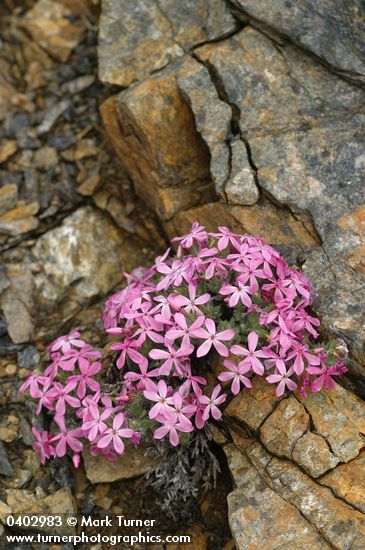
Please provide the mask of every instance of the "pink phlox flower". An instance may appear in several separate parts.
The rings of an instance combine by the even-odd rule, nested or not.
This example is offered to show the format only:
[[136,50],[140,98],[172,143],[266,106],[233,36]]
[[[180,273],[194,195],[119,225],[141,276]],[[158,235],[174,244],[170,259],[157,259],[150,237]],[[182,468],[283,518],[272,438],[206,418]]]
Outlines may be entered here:
[[163,425],[155,430],[153,437],[156,439],[160,439],[164,438],[169,433],[169,440],[171,445],[175,447],[180,443],[179,438],[178,431],[183,432],[189,432],[194,430],[192,423],[188,430],[187,424],[182,424],[172,417],[168,417],[163,420]]
[[125,380],[136,382],[138,381],[137,389],[143,391],[141,390],[147,389],[150,385],[150,379],[161,375],[161,367],[148,371],[148,365],[144,365],[139,367],[141,372],[136,372],[128,371],[124,376]]
[[50,383],[50,379],[43,375],[35,374],[30,373],[27,377],[24,382],[20,387],[19,390],[20,393],[24,393],[28,389],[31,396],[33,398],[39,397],[39,384],[44,385],[47,379],[48,381],[48,387]]
[[149,354],[150,357],[155,360],[164,360],[163,364],[160,366],[159,371],[160,375],[169,375],[173,366],[177,371],[181,370],[182,362],[185,358],[187,353],[191,353],[195,349],[191,345],[189,349],[185,348],[184,350],[180,349],[176,350],[172,345],[166,344],[166,349],[152,349]]
[[73,408],[78,408],[81,404],[79,399],[69,394],[75,389],[77,384],[77,380],[72,380],[69,378],[65,386],[61,386],[63,385],[58,382],[54,382],[53,386],[48,392],[47,397],[52,399],[54,402],[56,399],[55,411],[56,409],[56,416],[64,416],[66,409],[66,404]]
[[176,421],[188,431],[193,431],[193,426],[190,419],[196,412],[197,406],[193,404],[188,404],[184,403],[184,399],[180,392],[176,392],[173,396],[173,403],[174,407],[169,412]]
[[246,286],[238,280],[237,282],[237,286],[231,285],[227,283],[224,283],[218,292],[224,296],[232,295],[228,300],[228,306],[232,307],[236,306],[239,300],[247,307],[251,307],[252,301],[249,294],[253,294],[251,286]]
[[167,340],[171,340],[173,343],[177,338],[182,338],[182,342],[181,349],[185,355],[188,355],[192,345],[190,341],[190,337],[200,338],[201,328],[204,323],[205,319],[204,315],[199,315],[195,321],[188,327],[187,322],[185,316],[181,313],[176,313],[174,316],[175,321],[177,326],[167,331],[166,336]]
[[114,418],[112,428],[109,428],[103,432],[101,439],[98,441],[97,446],[100,448],[104,448],[109,446],[112,444],[114,449],[117,454],[123,454],[124,450],[124,443],[122,438],[132,438],[133,434],[133,430],[129,428],[124,428],[123,426],[125,422],[125,417],[124,413],[118,413]]
[[232,267],[243,262],[247,257],[249,246],[247,242],[243,242],[239,244],[239,246],[236,252],[227,256],[227,259],[230,263]]
[[149,418],[152,419],[156,418],[158,415],[162,415],[168,417],[171,412],[170,407],[173,403],[173,398],[168,396],[168,387],[164,380],[160,380],[157,384],[152,383],[148,390],[144,390],[143,395],[144,393],[145,398],[156,403],[149,412]]
[[235,335],[235,331],[232,329],[227,329],[217,333],[216,328],[215,322],[211,319],[207,318],[205,321],[205,325],[207,330],[203,329],[204,328],[199,329],[198,337],[206,340],[198,347],[196,354],[198,358],[208,354],[213,345],[219,355],[224,356],[228,356],[229,353],[226,345],[221,342],[224,341],[230,341]]
[[234,355],[245,356],[244,363],[249,364],[255,373],[261,376],[264,374],[264,367],[262,363],[258,358],[268,357],[262,349],[257,350],[258,336],[256,332],[253,331],[249,333],[247,338],[248,344],[248,349],[244,348],[243,346],[237,345],[232,346],[231,351]]
[[138,351],[134,348],[138,347],[138,343],[128,338],[127,338],[122,342],[116,342],[111,345],[111,350],[120,350],[121,352],[116,364],[119,369],[122,369],[126,361],[127,356],[134,363],[140,366],[148,366],[148,360]]
[[220,405],[226,400],[227,395],[223,394],[219,395],[221,388],[220,384],[215,386],[212,392],[211,397],[204,395],[200,395],[198,398],[200,403],[206,406],[202,415],[202,420],[207,421],[211,415],[215,420],[220,420],[222,416],[222,413],[218,407]]
[[32,431],[34,438],[33,446],[33,450],[40,451],[41,455],[41,464],[45,464],[46,460],[54,456],[54,450],[50,443],[51,437],[47,431],[39,431],[33,426]]
[[266,278],[266,274],[259,268],[262,264],[262,259],[251,259],[245,258],[243,262],[232,267],[238,272],[239,272],[238,281],[243,284],[249,282],[250,288],[255,289],[254,292],[257,292],[259,284],[257,278],[261,278],[262,279]]
[[90,442],[91,441],[95,440],[98,435],[103,433],[108,427],[104,421],[110,417],[111,413],[111,409],[105,409],[102,413],[97,405],[93,404],[89,408],[91,419],[83,423],[82,429],[87,432],[87,436]]
[[60,363],[61,368],[66,371],[74,370],[75,365],[77,361],[79,366],[80,367],[88,364],[90,360],[98,360],[101,356],[101,352],[96,350],[89,344],[84,344],[83,348],[76,350],[70,350],[66,352]]
[[150,318],[137,319],[137,323],[139,324],[140,328],[136,330],[133,336],[136,340],[137,346],[140,347],[145,342],[147,338],[151,340],[155,343],[162,343],[164,340],[164,336],[155,331],[160,331],[163,329],[163,325],[155,320],[153,317],[148,317]]
[[290,279],[282,279],[273,279],[271,283],[267,283],[262,285],[262,291],[273,292],[274,303],[280,302],[287,298],[290,300],[294,299],[296,295],[296,291],[288,285],[292,284]]
[[94,392],[98,391],[100,388],[100,384],[93,378],[96,374],[100,372],[102,366],[100,362],[97,362],[90,364],[87,362],[83,362],[80,366],[80,375],[73,375],[69,377],[69,381],[75,382],[78,384],[77,389],[77,395],[79,399],[83,399],[86,394],[87,388]]
[[226,266],[230,263],[226,260],[218,257],[213,257],[204,263],[209,267],[206,267],[204,277],[207,281],[213,278],[213,277],[225,279],[227,277],[228,273]]
[[318,332],[313,327],[320,327],[320,321],[317,319],[311,316],[303,309],[297,309],[296,312],[296,316],[294,321],[292,325],[292,329],[294,332],[298,332],[305,329],[315,338],[319,337],[318,336]]
[[305,345],[299,343],[297,344],[293,344],[292,347],[293,351],[289,352],[287,359],[289,360],[295,357],[295,360],[293,366],[294,372],[298,375],[302,374],[304,370],[305,365],[304,364],[304,358],[309,365],[319,365],[320,361],[319,357],[313,355],[308,351],[308,347]]
[[191,232],[181,237],[173,237],[172,242],[179,242],[178,252],[177,253],[179,257],[182,253],[182,249],[188,249],[192,247],[195,241],[200,245],[207,240],[208,236],[207,231],[206,233],[205,227],[199,225],[197,221],[192,224]]
[[173,260],[171,267],[165,264],[161,264],[158,268],[159,272],[165,275],[159,282],[156,286],[156,291],[166,290],[169,286],[173,285],[178,287],[182,284],[184,280],[188,283],[188,267],[183,261],[179,260]]
[[165,252],[164,254],[155,258],[155,262],[154,267],[158,272],[158,267],[161,265],[165,265],[166,260],[168,257],[171,250],[171,247],[169,247]]
[[250,238],[248,242],[249,246],[248,251],[250,254],[261,255],[264,261],[270,263],[273,261],[273,258],[277,258],[278,254],[273,248],[266,244],[265,244],[263,240],[258,238]]
[[286,387],[291,391],[296,389],[297,385],[294,381],[290,379],[290,377],[294,371],[292,366],[287,371],[284,361],[278,360],[276,363],[276,369],[275,373],[265,378],[270,383],[278,383],[276,390],[276,394],[278,397],[282,396],[285,391]]
[[232,379],[231,390],[234,395],[236,395],[240,392],[241,383],[248,388],[252,388],[252,384],[250,379],[243,375],[246,373],[251,371],[251,366],[249,363],[245,363],[245,361],[241,361],[238,365],[230,360],[225,360],[224,365],[228,370],[228,371],[220,373],[218,377],[219,381],[228,381]]
[[182,295],[179,295],[174,298],[174,302],[179,308],[183,307],[187,313],[192,313],[198,315],[203,315],[202,311],[200,310],[198,306],[206,304],[210,300],[211,296],[208,292],[199,296],[196,296],[197,291],[197,287],[191,283],[188,285],[189,297],[186,297]]
[[154,301],[158,302],[158,304],[150,310],[151,315],[159,312],[164,319],[169,320],[172,316],[171,306],[175,309],[174,302],[175,294],[171,293],[170,295],[166,297],[162,295],[154,297]]
[[83,451],[83,445],[78,439],[83,436],[83,432],[82,428],[78,428],[67,430],[64,417],[62,416],[56,416],[55,420],[58,425],[60,429],[60,432],[52,437],[51,441],[52,443],[58,441],[58,442],[55,448],[55,454],[57,457],[61,457],[65,456],[67,450],[67,446],[77,453]]
[[44,382],[43,388],[33,389],[33,393],[32,397],[39,400],[38,405],[36,411],[36,415],[39,415],[43,406],[50,410],[54,410],[54,398],[49,395],[49,390],[51,383],[50,379],[46,378]]
[[199,385],[206,385],[207,381],[204,377],[192,375],[190,368],[186,379],[183,383],[180,388],[180,393],[185,396],[189,394],[191,387],[196,397],[202,394],[202,390]]
[[271,339],[279,342],[281,347],[286,351],[291,347],[296,340],[296,336],[292,330],[293,324],[290,318],[288,317],[285,319],[282,314],[279,314],[275,322],[280,326],[275,327],[270,333]]
[[50,345],[48,349],[52,352],[56,351],[61,350],[62,353],[66,353],[66,352],[71,350],[73,346],[77,348],[82,348],[85,344],[84,340],[79,339],[80,333],[77,328],[67,335],[59,337]]
[[289,277],[291,281],[289,288],[292,288],[298,293],[305,299],[305,305],[310,305],[311,301],[309,290],[309,283],[306,277],[301,273],[293,269],[289,269]]
[[330,390],[335,388],[335,382],[332,377],[334,376],[338,376],[339,374],[336,369],[335,365],[328,367],[324,364],[321,368],[312,366],[308,366],[306,370],[308,374],[318,376],[315,380],[311,382],[311,389],[313,393],[319,392],[323,387],[323,386]]
[[53,379],[57,376],[59,368],[63,369],[62,361],[63,357],[64,356],[60,353],[56,352],[57,353],[51,353],[50,357],[52,361],[52,363],[45,369],[44,374],[46,376],[52,379]]
[[218,229],[219,229],[219,233],[214,233],[213,235],[217,240],[217,247],[219,251],[223,251],[224,250],[231,244],[234,246],[237,241],[236,240],[236,235],[230,230],[227,227],[223,226],[219,226]]

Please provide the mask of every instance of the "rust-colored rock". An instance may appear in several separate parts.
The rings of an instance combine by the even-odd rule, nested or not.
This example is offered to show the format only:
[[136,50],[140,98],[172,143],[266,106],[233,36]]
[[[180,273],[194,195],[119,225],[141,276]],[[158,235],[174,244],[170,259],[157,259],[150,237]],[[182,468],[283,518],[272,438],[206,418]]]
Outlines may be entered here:
[[275,550],[286,547],[295,550],[301,550],[326,549],[330,547],[317,531],[315,526],[311,525],[300,513],[298,509],[283,498],[266,483],[244,454],[240,453],[234,445],[224,448],[238,488],[233,491],[228,497],[230,527],[238,549],[253,549],[262,548],[270,550]]
[[260,377],[254,377],[252,390],[244,390],[237,395],[231,402],[225,411],[225,416],[233,418],[244,423],[252,430],[257,430],[263,422],[270,414],[274,409],[279,400],[276,396],[274,386],[266,382],[266,380]]
[[337,468],[323,476],[320,480],[320,483],[331,488],[334,494],[347,502],[365,514],[365,453],[363,452],[356,458],[346,464],[339,465]]
[[203,202],[208,202],[214,198],[214,190],[209,173],[209,156],[206,146],[196,130],[193,115],[177,87],[175,73],[168,70],[123,92],[118,96],[110,98],[103,104],[101,109],[104,121],[113,144],[135,186],[136,191],[157,213],[162,220],[167,220],[179,211]]
[[343,550],[347,548],[362,550],[365,533],[365,519],[364,514],[337,498],[329,488],[318,484],[291,462],[272,456],[258,443],[253,443],[246,451],[249,458],[267,485],[288,503],[292,504],[311,525],[315,527],[318,533],[333,547],[339,550]]
[[309,427],[310,419],[303,406],[296,400],[294,396],[290,397],[281,401],[273,413],[269,416],[260,429],[260,438],[267,449],[271,452],[277,455],[291,458],[292,451],[299,438],[300,438],[308,431]]
[[[79,12],[77,3],[60,2],[55,0],[39,0],[26,14],[22,23],[24,27],[32,36],[35,41],[50,54],[63,62],[67,61],[73,48],[79,43],[83,30],[82,25],[72,22],[73,16]],[[68,4],[72,5],[72,10]]]
[[323,436],[329,444],[334,454],[338,456],[341,461],[346,462],[356,457],[365,443],[365,403],[338,384],[337,383],[335,389],[330,391],[325,389],[318,393],[310,395],[306,398],[298,397],[312,418],[315,430]]
[[313,477],[319,477],[327,471],[335,467],[339,462],[339,458],[332,453],[325,439],[320,435],[310,432],[308,432],[297,440],[292,452],[292,459],[306,471],[310,475]]

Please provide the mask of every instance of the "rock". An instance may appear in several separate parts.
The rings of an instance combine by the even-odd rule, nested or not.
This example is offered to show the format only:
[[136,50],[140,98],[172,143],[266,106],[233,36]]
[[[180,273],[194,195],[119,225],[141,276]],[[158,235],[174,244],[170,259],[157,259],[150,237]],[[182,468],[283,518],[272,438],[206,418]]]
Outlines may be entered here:
[[319,244],[316,238],[316,233],[310,221],[299,221],[288,211],[276,209],[272,204],[266,201],[249,207],[237,206],[228,206],[221,203],[209,203],[200,207],[190,209],[177,214],[171,221],[164,224],[165,229],[170,239],[177,234],[182,234],[190,229],[193,222],[198,220],[211,231],[216,231],[218,225],[225,225],[239,233],[246,232],[260,236],[280,250],[286,257],[288,251],[296,259],[296,254],[311,250]]
[[197,129],[210,151],[210,170],[217,193],[224,199],[224,189],[230,176],[230,159],[231,153],[228,140],[231,134],[231,124],[232,112],[231,107],[221,100],[206,67],[194,60],[186,60],[179,71],[177,80],[179,88],[189,104],[194,114]]
[[84,465],[87,477],[91,483],[107,483],[119,480],[131,478],[142,475],[156,467],[156,457],[152,457],[146,454],[146,449],[139,446],[133,448],[129,448],[124,455],[120,456],[115,462],[107,461],[102,456],[96,457],[92,456],[87,450],[83,452]]
[[19,206],[11,210],[4,214],[0,218],[0,224],[3,222],[10,222],[22,220],[34,216],[39,210],[40,206],[38,202],[34,202]]
[[34,163],[36,167],[45,170],[49,169],[57,164],[58,158],[57,153],[55,148],[50,146],[45,146],[38,149],[37,150],[34,156]]
[[317,394],[311,395],[306,398],[298,397],[311,417],[315,431],[323,436],[329,444],[332,451],[341,461],[346,462],[358,456],[359,452],[365,445],[365,403],[342,387],[337,384],[334,390],[323,390]]
[[0,164],[6,161],[9,157],[13,155],[17,149],[17,144],[16,140],[6,140],[0,142]]
[[253,18],[256,24],[267,26],[286,35],[300,46],[311,51],[329,65],[341,75],[360,83],[365,83],[365,65],[364,61],[365,45],[363,30],[362,9],[360,2],[353,0],[344,3],[338,0],[324,1],[319,4],[310,0],[304,4],[293,3],[289,5],[285,0],[266,0],[259,2],[252,0],[233,0],[234,5]]
[[133,82],[144,79],[148,76],[184,54],[184,50],[209,40],[215,40],[235,30],[236,24],[228,8],[223,0],[189,0],[181,5],[171,0],[141,0],[138,4],[124,0],[105,0],[102,5],[99,34],[99,77],[104,83],[128,86]]
[[47,111],[41,123],[37,129],[37,134],[40,136],[49,132],[58,119],[70,106],[70,101],[66,99],[54,105]]
[[139,259],[136,244],[132,239],[126,240],[125,234],[115,226],[107,216],[94,208],[87,206],[79,209],[65,219],[60,226],[50,230],[41,236],[37,241],[32,250],[35,270],[39,264],[42,270],[34,275],[38,303],[44,312],[53,310],[59,303],[67,311],[72,311],[96,297],[105,294],[113,288],[122,278],[123,271],[134,268]]
[[258,430],[265,420],[273,411],[279,400],[275,394],[275,388],[266,382],[263,378],[257,376],[252,379],[252,389],[240,392],[231,402],[225,410],[225,415],[241,422],[248,426],[252,430]]
[[[194,54],[209,67],[217,88],[233,109],[237,133],[247,142],[251,152],[251,161],[256,168],[258,185],[274,204],[288,207],[298,220],[307,223],[308,213],[323,248],[309,254],[304,264],[304,270],[319,293],[319,299],[315,305],[315,310],[322,320],[324,329],[348,340],[351,344],[354,358],[364,365],[364,313],[358,302],[353,300],[353,295],[365,296],[365,283],[360,256],[364,243],[358,229],[344,220],[346,216],[358,218],[363,201],[363,151],[362,116],[363,92],[330,72],[311,57],[287,44],[278,45],[261,33],[248,26],[227,40],[197,48]],[[365,378],[359,369],[356,374]]]
[[365,505],[364,501],[365,487],[365,454],[361,453],[358,457],[346,464],[339,465],[336,469],[328,473],[321,478],[320,483],[331,488],[334,494],[354,507],[365,513]]
[[228,204],[249,205],[253,205],[259,200],[259,191],[256,184],[253,170],[249,163],[248,156],[245,144],[239,140],[235,140],[231,146],[231,164],[232,164],[230,176],[225,187],[225,192]]
[[[7,498],[7,511],[10,507],[11,514],[17,514],[22,515],[31,513],[37,515],[41,514],[43,515],[48,514],[57,515],[61,514],[66,515],[74,515],[76,511],[74,501],[70,492],[68,489],[61,489],[50,495],[46,496],[42,489],[38,487],[35,494],[29,490],[11,489],[6,490]],[[75,533],[75,527],[68,527],[66,523],[57,529],[57,534]],[[37,527],[41,532],[54,534],[54,527],[45,525]],[[21,525],[18,529],[24,529]],[[29,530],[29,528],[23,527]]]
[[255,467],[266,484],[278,495],[298,510],[309,525],[314,527],[323,539],[332,547],[340,549],[349,548],[362,550],[365,533],[365,526],[364,515],[346,503],[336,497],[331,490],[317,483],[304,473],[296,466],[290,462],[270,455],[258,442],[245,449],[251,464]]
[[[81,38],[83,31],[83,27],[79,22],[75,20],[75,7],[77,10],[77,4],[71,3],[61,3],[55,0],[39,0],[30,10],[28,10],[25,15],[22,24],[28,33],[30,33],[34,40],[52,56],[63,62],[67,61],[72,51],[78,44]],[[73,10],[69,8],[73,5]]]
[[293,449],[298,440],[309,430],[310,418],[306,412],[304,407],[298,402],[294,396],[290,396],[289,398],[282,400],[260,428],[260,438],[267,450],[276,455],[291,458]]
[[15,440],[18,436],[19,422],[18,418],[12,415],[8,415],[0,420],[0,440],[9,443]]
[[27,257],[23,255],[23,263],[6,264],[6,274],[10,282],[10,286],[1,294],[1,307],[3,311],[7,326],[7,330],[12,341],[16,344],[28,342],[32,340],[34,336],[33,309],[34,305],[33,298],[33,292],[34,284]]
[[10,464],[4,444],[0,440],[0,475],[7,476],[13,476],[14,474],[14,470],[11,464]]
[[18,197],[18,190],[17,185],[13,184],[6,184],[0,188],[0,216],[1,216],[14,208],[16,205]]
[[7,330],[12,341],[17,344],[31,341],[34,336],[34,327],[32,317],[26,305],[21,298],[17,297],[11,290],[6,290],[1,297],[1,305],[7,324]]
[[249,163],[245,144],[239,139],[232,140],[232,124],[233,114],[231,106],[221,99],[219,95],[220,89],[213,82],[214,77],[204,65],[190,60],[185,62],[178,75],[178,86],[188,101],[194,114],[197,128],[209,149],[211,157],[210,164],[210,171],[218,194],[226,201],[231,204],[251,205],[258,201],[259,193],[255,181],[253,171]]
[[317,531],[315,526],[311,525],[300,513],[297,508],[280,496],[266,484],[254,467],[244,455],[239,452],[235,446],[228,446],[224,449],[231,469],[234,473],[238,488],[228,495],[229,517],[229,523],[238,549],[263,548],[270,550],[281,548],[285,545],[289,548],[295,550],[329,549],[331,547]]
[[36,347],[32,345],[26,347],[17,353],[17,357],[18,363],[19,368],[23,368],[27,369],[32,370],[37,363],[39,363],[40,358],[40,354]]
[[196,130],[193,116],[176,83],[176,74],[169,69],[107,100],[101,107],[102,115],[110,137],[123,164],[133,181],[136,191],[151,208],[164,220],[169,219],[177,212],[203,202],[208,202],[213,199],[215,194],[209,175],[209,154],[201,137]]
[[319,435],[309,431],[297,440],[292,451],[292,459],[308,473],[312,477],[316,478],[322,475],[329,470],[333,469],[340,462],[339,458],[332,453],[325,439]]

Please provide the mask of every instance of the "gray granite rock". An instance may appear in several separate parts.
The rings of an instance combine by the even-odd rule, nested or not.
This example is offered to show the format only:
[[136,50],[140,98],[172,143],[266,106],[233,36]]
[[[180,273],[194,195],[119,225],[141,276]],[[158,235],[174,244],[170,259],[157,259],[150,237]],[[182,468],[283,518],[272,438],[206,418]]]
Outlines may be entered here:
[[266,25],[287,36],[300,46],[312,52],[339,73],[358,82],[365,83],[365,32],[364,20],[365,10],[364,3],[359,0],[322,0],[318,2],[314,0],[254,0],[231,0],[235,7],[252,17],[256,23]]
[[225,36],[234,30],[237,25],[224,0],[190,0],[183,2],[172,0],[141,0],[137,2],[126,0],[103,0],[99,36],[99,77],[105,83],[127,86],[136,81],[142,80],[183,55],[185,50],[199,44]]

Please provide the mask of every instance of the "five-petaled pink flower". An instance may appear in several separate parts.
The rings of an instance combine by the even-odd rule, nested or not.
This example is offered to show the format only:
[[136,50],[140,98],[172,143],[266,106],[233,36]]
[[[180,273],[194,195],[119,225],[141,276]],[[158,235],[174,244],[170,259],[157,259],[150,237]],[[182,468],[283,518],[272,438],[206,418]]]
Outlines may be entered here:
[[222,341],[227,341],[232,340],[235,334],[234,330],[230,329],[227,329],[217,333],[216,328],[215,322],[211,319],[206,318],[205,322],[206,330],[202,328],[199,331],[199,338],[207,339],[199,347],[196,353],[197,357],[201,357],[208,354],[213,345],[219,355],[224,356],[228,356],[229,352],[225,344],[222,343]]
[[210,399],[208,396],[204,395],[199,396],[199,402],[205,406],[204,411],[202,415],[202,420],[207,421],[210,415],[216,420],[220,420],[222,416],[222,413],[218,406],[222,404],[226,399],[227,395],[223,394],[219,395],[221,387],[218,383],[213,390]]
[[281,396],[285,391],[286,387],[292,391],[296,389],[297,385],[294,381],[289,378],[294,372],[292,367],[289,368],[289,370],[286,369],[284,361],[280,360],[276,362],[276,373],[268,376],[266,379],[269,383],[278,383],[276,391],[276,396]]
[[97,445],[99,448],[103,448],[107,447],[112,443],[113,446],[116,453],[121,454],[124,452],[124,443],[122,438],[132,438],[133,434],[133,430],[129,428],[123,428],[123,424],[125,423],[125,417],[124,413],[119,413],[114,417],[113,422],[112,428],[109,428],[103,432],[101,439],[98,441]]
[[170,407],[173,403],[173,398],[168,396],[168,388],[164,380],[159,380],[157,384],[149,383],[149,389],[143,392],[146,399],[156,402],[149,412],[149,418],[152,419],[156,418],[159,415],[168,416],[171,412]]
[[239,392],[241,383],[248,388],[252,388],[252,383],[250,379],[243,375],[251,371],[251,365],[242,360],[238,365],[230,360],[224,360],[224,366],[229,370],[219,374],[218,379],[221,381],[225,381],[232,380],[231,390],[234,395],[237,395]]
[[257,374],[262,376],[265,370],[263,365],[258,358],[268,357],[263,350],[256,350],[257,345],[258,341],[258,336],[256,332],[253,331],[249,333],[247,340],[248,342],[248,350],[242,346],[238,345],[233,345],[231,349],[232,353],[239,356],[246,356],[244,363],[250,365],[253,371]]

